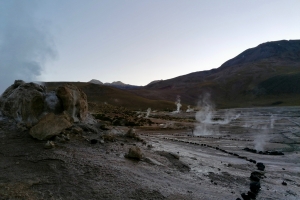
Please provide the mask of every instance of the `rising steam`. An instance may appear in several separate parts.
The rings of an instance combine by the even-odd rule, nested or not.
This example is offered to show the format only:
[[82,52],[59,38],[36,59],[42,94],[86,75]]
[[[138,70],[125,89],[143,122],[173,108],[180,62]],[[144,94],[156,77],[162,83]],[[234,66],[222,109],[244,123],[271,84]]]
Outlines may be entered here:
[[147,111],[146,118],[148,118],[151,112],[151,108],[148,108]]
[[177,110],[172,113],[179,113],[180,111],[180,109],[182,105],[180,102],[181,102],[180,95],[177,95],[177,98],[175,104],[177,108]]
[[1,82],[0,89],[0,96],[3,91],[17,79],[21,79],[27,81],[34,81],[37,76],[41,75],[44,65],[46,61],[55,57],[55,52],[51,38],[45,26],[38,21],[35,15],[35,12],[37,8],[37,1],[0,0],[0,5],[0,78]]
[[216,119],[216,114],[215,107],[213,103],[210,98],[210,94],[208,93],[203,94],[205,95],[200,96],[200,100],[198,103],[198,107],[201,109],[196,113],[195,117],[198,122],[199,122],[196,127],[196,131],[195,135],[209,135],[213,134],[218,131],[218,127],[213,127],[214,124],[217,124],[222,125],[230,123],[231,121],[236,119],[240,117],[240,114],[235,114],[234,112],[226,110],[224,114],[220,115]]

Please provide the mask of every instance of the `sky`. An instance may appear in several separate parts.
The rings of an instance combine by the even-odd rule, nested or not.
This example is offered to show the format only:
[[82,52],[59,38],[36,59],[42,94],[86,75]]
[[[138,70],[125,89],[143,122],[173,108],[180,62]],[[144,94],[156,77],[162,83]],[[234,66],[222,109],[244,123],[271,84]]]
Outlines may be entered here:
[[145,85],[154,80],[163,80],[198,71],[207,70],[220,67],[223,63],[247,49],[268,41],[300,39],[300,0],[209,0],[65,0],[0,0],[0,93],[17,79],[21,79],[25,81],[78,81],[85,82],[95,79],[105,82],[121,81],[133,85]]

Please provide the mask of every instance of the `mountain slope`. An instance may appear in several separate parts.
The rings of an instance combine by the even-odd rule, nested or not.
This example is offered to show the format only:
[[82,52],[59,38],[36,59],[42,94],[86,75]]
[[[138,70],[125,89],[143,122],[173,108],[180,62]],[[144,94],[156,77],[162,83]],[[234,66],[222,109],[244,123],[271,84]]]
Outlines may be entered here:
[[59,86],[64,84],[69,83],[73,84],[80,88],[86,93],[89,103],[104,104],[104,103],[116,106],[122,106],[130,109],[139,110],[145,110],[150,107],[154,110],[156,109],[163,110],[174,110],[177,108],[173,102],[161,100],[152,100],[133,94],[130,92],[113,87],[109,86],[90,83],[80,82],[44,82],[45,86],[46,86],[48,91],[55,90]]
[[300,69],[300,40],[282,40],[278,41],[264,43],[243,52],[234,58],[227,61],[218,68],[207,71],[196,72],[151,84],[139,89],[130,91],[136,94],[151,99],[159,99],[175,101],[177,95],[180,95],[183,103],[195,105],[203,93],[210,93],[213,100],[219,108],[228,107],[275,105],[274,102],[282,102],[281,105],[299,105],[300,89],[299,79]]

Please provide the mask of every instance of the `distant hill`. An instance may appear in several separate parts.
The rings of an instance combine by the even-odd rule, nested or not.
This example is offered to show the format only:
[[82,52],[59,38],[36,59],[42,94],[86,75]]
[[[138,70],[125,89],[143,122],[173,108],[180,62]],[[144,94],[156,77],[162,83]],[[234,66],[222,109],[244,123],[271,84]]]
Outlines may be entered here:
[[104,84],[100,81],[95,79],[91,79],[93,80],[89,81],[89,83],[97,84],[101,85]]
[[149,86],[156,83],[163,81],[164,80],[156,80],[152,81],[148,84],[145,86]]
[[176,106],[172,100],[172,102],[163,100],[153,100],[147,99],[143,97],[138,96],[130,92],[123,90],[110,86],[91,83],[79,82],[44,82],[45,86],[46,86],[48,91],[55,90],[59,86],[64,84],[69,83],[73,84],[82,89],[86,94],[88,98],[88,103],[104,104],[108,104],[116,106],[122,106],[130,109],[137,110],[141,110],[146,111],[150,106],[152,110],[176,110]]
[[[137,86],[125,84],[120,81],[110,83],[100,84],[103,82],[96,80],[92,80],[88,83],[73,82],[87,94],[89,102],[96,103],[107,103],[113,105],[118,105],[137,110],[146,110],[149,106],[153,109],[166,110],[175,110],[175,102],[178,95],[181,97],[181,104],[195,106],[205,93],[209,93],[217,108],[242,107],[265,106],[287,106],[300,105],[300,40],[283,40],[279,41],[267,42],[246,50],[235,57],[227,61],[218,68],[210,70],[195,72],[170,79],[153,81],[145,86]],[[61,83],[47,82],[46,85],[49,89],[55,89]]]
[[200,71],[166,80],[151,83],[144,87],[136,89],[131,89],[130,91],[145,98],[162,100],[175,101],[177,95],[180,95],[182,102],[187,104],[196,105],[199,100],[204,93],[210,93],[213,100],[218,108],[235,107],[264,106],[281,105],[300,105],[300,40],[283,40],[279,41],[269,42],[261,44],[256,47],[248,49],[235,57],[227,61],[218,68],[206,71]]
[[102,84],[109,86],[110,86],[121,89],[134,89],[139,88],[142,86],[138,86],[126,84],[120,81],[115,81],[111,83],[104,83],[96,79],[93,79],[88,82],[89,83],[97,84],[100,85],[104,85]]

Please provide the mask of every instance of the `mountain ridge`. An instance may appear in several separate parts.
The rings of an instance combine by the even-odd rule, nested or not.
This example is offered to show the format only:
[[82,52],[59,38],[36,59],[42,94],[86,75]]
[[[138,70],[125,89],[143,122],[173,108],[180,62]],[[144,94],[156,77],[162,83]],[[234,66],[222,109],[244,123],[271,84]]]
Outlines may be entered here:
[[[175,100],[177,95],[182,96],[182,101],[195,106],[203,93],[210,93],[214,102],[221,108],[226,107],[254,106],[261,105],[272,105],[273,101],[281,101],[283,105],[293,105],[300,94],[299,92],[300,84],[292,86],[294,89],[287,93],[287,89],[298,82],[296,78],[293,83],[286,76],[293,74],[297,77],[300,72],[300,40],[281,40],[279,41],[267,42],[246,50],[239,54],[235,57],[223,63],[219,68],[203,71],[194,72],[184,75],[165,80],[145,86],[136,90],[130,90],[135,94],[152,99]],[[272,97],[269,95],[276,95],[269,91],[275,80],[279,80],[283,81],[281,89],[277,91],[276,96]],[[266,87],[267,83],[272,85]]]

